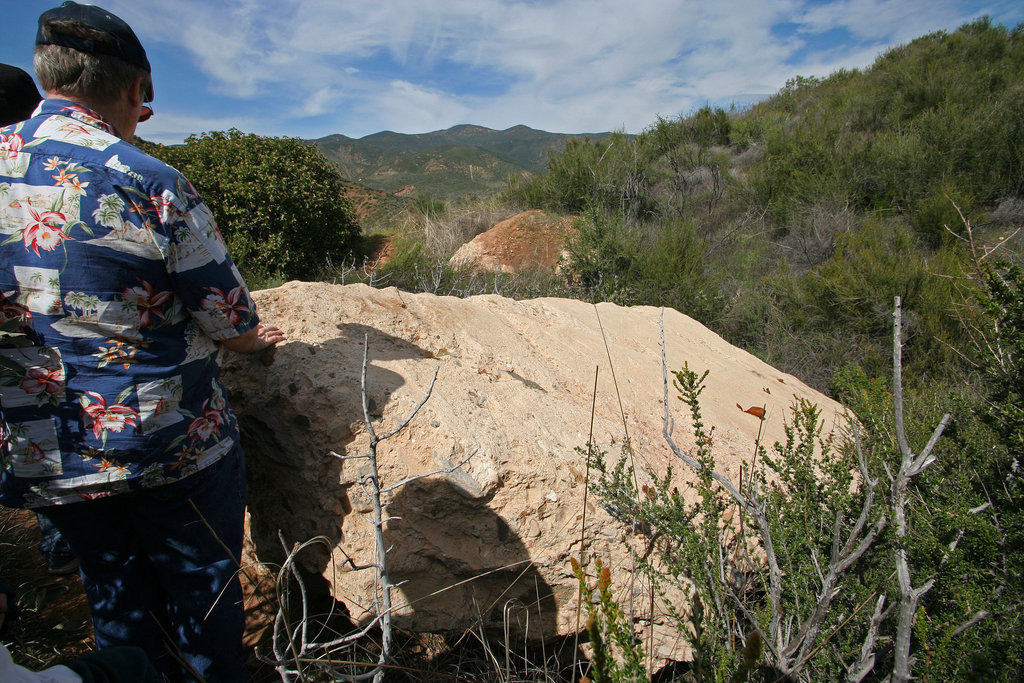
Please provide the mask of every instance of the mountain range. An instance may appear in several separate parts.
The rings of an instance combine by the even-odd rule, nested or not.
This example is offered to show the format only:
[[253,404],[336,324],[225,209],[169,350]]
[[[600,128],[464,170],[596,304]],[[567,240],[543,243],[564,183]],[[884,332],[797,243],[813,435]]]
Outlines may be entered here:
[[549,150],[560,150],[568,139],[588,137],[594,140],[608,137],[611,133],[568,134],[552,133],[520,125],[500,131],[474,125],[459,125],[448,129],[420,134],[407,134],[385,131],[356,139],[339,134],[308,141],[339,167],[343,176],[353,182],[390,193],[419,194],[446,199],[490,194],[503,188],[509,176],[543,170]]

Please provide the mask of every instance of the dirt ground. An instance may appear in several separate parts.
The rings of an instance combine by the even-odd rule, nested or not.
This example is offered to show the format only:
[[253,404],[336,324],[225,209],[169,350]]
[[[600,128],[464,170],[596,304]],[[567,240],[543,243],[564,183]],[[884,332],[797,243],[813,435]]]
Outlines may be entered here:
[[90,650],[94,647],[89,611],[79,575],[51,576],[38,549],[39,533],[35,515],[28,511],[0,508],[0,579],[15,591],[21,615],[8,624],[2,637],[17,662],[30,669],[42,668]]

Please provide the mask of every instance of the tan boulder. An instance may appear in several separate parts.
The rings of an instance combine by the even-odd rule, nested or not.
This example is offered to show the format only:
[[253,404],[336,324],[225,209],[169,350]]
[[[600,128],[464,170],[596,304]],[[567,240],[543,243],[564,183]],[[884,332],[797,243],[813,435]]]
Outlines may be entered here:
[[529,210],[498,223],[493,227],[464,244],[454,253],[449,262],[453,267],[468,269],[479,272],[494,272],[515,273],[524,271],[555,270],[565,245],[577,232],[571,217],[553,217],[540,210]]
[[[643,484],[647,471],[686,470],[669,451],[662,436],[663,394],[659,320],[663,312],[668,366],[710,370],[702,398],[705,422],[714,426],[714,450],[720,471],[735,479],[754,448],[760,419],[744,410],[756,406],[766,408],[765,442],[784,440],[784,420],[795,395],[819,403],[829,424],[841,422],[841,406],[725,341],[682,313],[648,307],[627,308],[559,299],[517,301],[490,295],[462,299],[371,288],[295,282],[255,294],[263,320],[278,324],[288,336],[269,368],[253,358],[227,354],[224,376],[241,421],[251,474],[249,513],[256,554],[264,561],[281,561],[279,531],[289,544],[322,535],[332,550],[305,554],[304,564],[359,621],[369,618],[373,594],[372,575],[344,567],[345,556],[365,565],[371,561],[374,537],[365,517],[371,507],[358,482],[366,470],[365,460],[342,460],[330,454],[361,455],[369,450],[359,390],[364,336],[369,340],[368,391],[371,419],[382,434],[412,413],[438,371],[432,395],[404,431],[379,446],[382,486],[469,460],[461,470],[420,480],[387,496],[389,561],[393,581],[401,582],[397,624],[418,632],[461,630],[479,624],[536,638],[574,632],[585,619],[577,617],[577,585],[568,563],[581,556],[590,572],[598,555],[610,566],[619,596],[648,624],[646,589],[630,579],[632,561],[621,541],[628,531],[602,508],[591,490],[584,515],[587,464],[577,448],[587,444],[593,407],[594,441],[615,459],[628,431]],[[680,659],[689,654],[678,633],[664,622],[664,605],[655,605],[655,660]],[[670,397],[679,446],[694,452],[687,418],[673,392]]]

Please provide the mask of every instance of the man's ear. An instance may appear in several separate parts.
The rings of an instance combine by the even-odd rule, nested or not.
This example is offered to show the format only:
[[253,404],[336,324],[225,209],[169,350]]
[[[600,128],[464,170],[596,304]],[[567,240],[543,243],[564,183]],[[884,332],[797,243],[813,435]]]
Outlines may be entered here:
[[134,79],[131,86],[128,90],[128,104],[134,109],[139,108],[143,102],[142,86],[143,78],[141,76]]

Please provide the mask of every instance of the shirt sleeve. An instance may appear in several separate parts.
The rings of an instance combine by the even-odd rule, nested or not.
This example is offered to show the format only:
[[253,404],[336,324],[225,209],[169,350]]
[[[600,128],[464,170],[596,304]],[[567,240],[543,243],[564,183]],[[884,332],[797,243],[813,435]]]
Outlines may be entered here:
[[255,305],[242,277],[233,262],[210,209],[202,200],[197,197],[187,203],[185,211],[174,211],[167,214],[171,219],[166,226],[170,242],[165,252],[167,268],[176,293],[185,308],[208,336],[216,340],[223,340],[239,336],[256,327],[259,321]]

